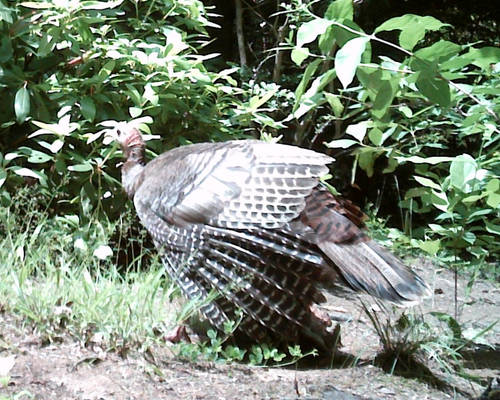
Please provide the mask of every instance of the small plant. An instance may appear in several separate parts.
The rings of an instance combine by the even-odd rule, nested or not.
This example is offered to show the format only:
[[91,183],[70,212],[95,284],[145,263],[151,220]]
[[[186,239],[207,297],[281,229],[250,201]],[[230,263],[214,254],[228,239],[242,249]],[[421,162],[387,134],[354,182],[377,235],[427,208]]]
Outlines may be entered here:
[[366,304],[362,303],[363,310],[370,320],[375,331],[381,342],[382,349],[376,358],[375,362],[388,372],[406,376],[420,378],[438,386],[444,384],[431,369],[432,364],[440,371],[450,375],[457,374],[468,379],[479,379],[466,373],[462,365],[462,351],[476,343],[481,343],[481,337],[495,326],[498,321],[481,330],[465,336],[459,323],[451,316],[445,313],[431,312],[425,315],[414,313],[402,313],[394,323],[389,316],[386,321],[381,320],[378,314],[370,309]]

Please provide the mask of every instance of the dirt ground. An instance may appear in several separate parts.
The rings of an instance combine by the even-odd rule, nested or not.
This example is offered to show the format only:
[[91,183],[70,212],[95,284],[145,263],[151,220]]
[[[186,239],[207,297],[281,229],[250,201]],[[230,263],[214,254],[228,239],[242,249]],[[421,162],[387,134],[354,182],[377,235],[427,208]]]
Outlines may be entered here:
[[[448,374],[438,374],[431,361],[427,363],[436,379],[407,378],[383,371],[374,360],[380,349],[380,343],[367,316],[362,311],[358,300],[352,297],[348,299],[343,296],[329,298],[329,310],[340,322],[343,346],[341,350],[358,362],[344,362],[328,368],[318,366],[279,368],[255,367],[237,364],[191,363],[176,359],[167,344],[147,354],[130,354],[125,359],[114,353],[97,352],[67,340],[62,343],[43,346],[39,338],[20,329],[13,316],[0,313],[0,377],[3,369],[11,376],[7,386],[0,385],[0,397],[17,395],[16,399],[79,399],[83,400],[136,399],[321,399],[329,400],[376,399],[460,399],[477,398],[484,391],[488,378],[498,376],[500,369],[500,324],[496,325],[484,338],[495,347],[480,347],[466,355],[467,372],[482,378],[479,384]],[[477,281],[468,297],[464,293],[467,281],[459,279],[460,322],[466,328],[483,329],[500,317],[500,288],[491,282]],[[419,306],[422,312],[438,311],[454,315],[453,275],[449,271],[437,270],[428,265],[423,265],[418,270],[434,288],[434,296]],[[369,303],[370,299],[366,296],[363,301]]]

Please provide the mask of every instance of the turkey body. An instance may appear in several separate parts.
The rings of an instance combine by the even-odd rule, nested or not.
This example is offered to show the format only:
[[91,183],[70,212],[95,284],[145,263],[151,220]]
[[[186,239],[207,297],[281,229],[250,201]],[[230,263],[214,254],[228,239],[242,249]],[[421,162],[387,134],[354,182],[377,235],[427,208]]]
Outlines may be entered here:
[[146,164],[144,158],[144,143],[139,132],[131,127],[116,133],[126,159],[121,171],[123,186],[134,203],[139,218],[152,237],[168,273],[177,282],[186,298],[203,300],[200,310],[213,326],[222,330],[226,321],[237,320],[237,309],[243,312],[239,330],[253,340],[260,341],[275,337],[292,342],[307,338],[328,349],[333,339],[328,329],[329,322],[314,312],[314,305],[325,300],[322,290],[328,290],[336,281],[399,305],[415,304],[429,291],[425,283],[398,259],[369,238],[362,229],[363,213],[348,201],[333,195],[320,184],[320,177],[328,172],[327,164],[334,161],[326,155],[293,146],[250,140],[195,144],[168,151]]

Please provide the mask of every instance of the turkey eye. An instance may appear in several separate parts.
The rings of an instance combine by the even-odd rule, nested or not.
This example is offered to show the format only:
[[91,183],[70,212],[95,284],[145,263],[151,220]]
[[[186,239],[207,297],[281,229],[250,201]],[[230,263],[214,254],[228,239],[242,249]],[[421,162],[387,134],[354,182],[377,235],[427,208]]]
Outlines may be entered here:
[[116,132],[119,137],[121,135],[121,131],[118,129],[117,128]]

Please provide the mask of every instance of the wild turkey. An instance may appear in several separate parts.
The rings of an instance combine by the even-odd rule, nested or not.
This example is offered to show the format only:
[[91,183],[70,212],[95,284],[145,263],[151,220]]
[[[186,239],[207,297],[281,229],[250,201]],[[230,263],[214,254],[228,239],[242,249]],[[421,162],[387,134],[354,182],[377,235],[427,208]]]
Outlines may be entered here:
[[327,165],[334,160],[323,154],[293,146],[249,140],[193,144],[170,150],[146,164],[144,142],[139,131],[129,124],[122,123],[111,133],[121,146],[126,160],[122,167],[122,181],[125,191],[133,201],[139,218],[152,237],[168,273],[179,285],[184,295],[191,299],[206,299],[212,291],[218,294],[217,298],[199,307],[202,313],[217,329],[222,329],[226,321],[236,319],[235,312],[240,308],[244,314],[239,329],[256,342],[274,336],[292,341],[308,338],[325,347],[329,347],[332,338],[327,328],[328,322],[315,311],[315,304],[326,300],[322,292],[338,280],[356,291],[363,291],[398,305],[416,304],[428,291],[426,284],[397,258],[370,239],[361,229],[363,213],[349,201],[333,195],[319,183],[319,178],[328,172]]

